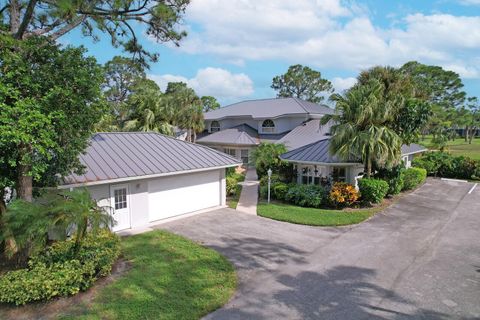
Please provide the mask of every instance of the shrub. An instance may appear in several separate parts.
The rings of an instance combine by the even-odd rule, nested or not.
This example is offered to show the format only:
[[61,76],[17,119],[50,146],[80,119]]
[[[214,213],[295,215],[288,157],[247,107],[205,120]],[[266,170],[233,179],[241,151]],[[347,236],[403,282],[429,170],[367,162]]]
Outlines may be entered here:
[[237,185],[238,183],[236,179],[232,177],[226,177],[226,192],[227,196],[232,196],[236,194],[237,190]]
[[363,178],[358,180],[358,184],[360,191],[362,199],[365,201],[373,203],[380,203],[387,194],[389,189],[389,186],[387,182],[383,180],[368,178]]
[[112,265],[118,257],[120,252],[119,238],[109,231],[103,230],[96,235],[88,234],[84,239],[77,253],[75,253],[75,239],[55,243],[42,253],[32,257],[28,264],[28,268],[8,272],[0,278],[0,302],[21,305],[31,301],[48,300],[54,297],[73,295],[90,287],[98,277],[107,276],[111,271]]
[[424,168],[418,168],[412,167],[408,169],[407,169],[404,174],[404,185],[403,190],[410,190],[415,188],[426,180],[427,172]]
[[444,152],[430,152],[421,157],[417,158],[413,160],[413,166],[425,169],[427,171],[427,175],[450,178],[465,179],[477,179],[480,175],[480,162],[464,156],[458,156],[456,157]]
[[260,186],[259,191],[261,200],[262,199],[267,199],[268,197],[268,186]]
[[[278,174],[272,174],[271,177],[271,185],[273,185],[279,182],[281,182],[280,177]],[[261,187],[262,186],[268,186],[268,175],[264,175],[266,176],[262,176],[259,181]]]
[[279,172],[280,166],[288,164],[286,162],[281,160],[279,156],[287,151],[287,150],[284,144],[270,143],[266,142],[262,142],[258,147],[254,149],[251,155],[252,162],[256,169],[257,175],[261,177],[267,174],[268,169],[270,169],[274,172]]
[[349,184],[342,182],[336,182],[331,189],[329,195],[329,199],[332,205],[336,207],[340,207],[349,206],[356,202],[359,198],[359,194],[355,187]]
[[285,196],[285,200],[294,204],[304,207],[313,207],[318,208],[321,204],[325,202],[326,197],[326,193],[325,189],[319,186],[315,185],[298,185],[294,184],[289,187],[288,191]]
[[285,200],[285,197],[288,191],[288,185],[284,183],[280,182],[278,182],[274,185],[273,189],[273,193],[275,198],[279,200]]
[[402,191],[404,183],[404,173],[405,169],[402,164],[389,169],[384,168],[382,169],[378,169],[376,175],[375,173],[375,178],[383,180],[387,182],[389,186],[388,190],[387,195],[394,195],[398,194]]

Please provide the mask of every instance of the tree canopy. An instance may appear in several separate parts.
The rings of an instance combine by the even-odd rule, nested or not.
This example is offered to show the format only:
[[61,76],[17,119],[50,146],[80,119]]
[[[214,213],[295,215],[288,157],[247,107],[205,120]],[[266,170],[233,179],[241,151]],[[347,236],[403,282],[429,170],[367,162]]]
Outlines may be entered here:
[[277,97],[296,97],[311,102],[318,103],[324,100],[324,95],[328,95],[334,91],[332,84],[329,80],[322,78],[321,73],[306,66],[298,65],[299,64],[290,66],[285,74],[273,78],[271,87],[278,92]]
[[18,40],[24,40],[34,36],[43,36],[53,41],[59,38],[75,28],[80,28],[84,36],[91,36],[95,41],[99,39],[97,32],[101,32],[109,35],[114,46],[123,46],[126,51],[133,53],[138,60],[145,64],[149,60],[156,60],[158,56],[144,50],[137,40],[135,26],[141,24],[146,26],[146,34],[160,42],[173,41],[176,45],[186,35],[186,31],[179,31],[176,27],[184,12],[190,0],[118,0],[112,1],[100,0],[82,1],[78,0],[68,1],[33,0],[24,1],[20,0],[6,0],[0,8],[0,34],[8,35]]

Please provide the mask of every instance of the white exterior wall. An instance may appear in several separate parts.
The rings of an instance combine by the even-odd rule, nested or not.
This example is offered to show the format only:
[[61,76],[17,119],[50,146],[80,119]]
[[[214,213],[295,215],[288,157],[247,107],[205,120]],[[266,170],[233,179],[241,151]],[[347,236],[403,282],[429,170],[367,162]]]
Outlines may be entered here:
[[[140,179],[125,183],[96,185],[87,187],[93,199],[97,201],[100,206],[112,207],[113,200],[110,191],[111,187],[117,185],[128,185],[129,199],[128,205],[130,212],[131,229],[145,226],[153,221],[150,215],[151,211],[160,208],[164,214],[165,218],[201,210],[216,206],[226,206],[226,190],[225,169],[218,169],[209,171],[148,179]],[[149,187],[152,185],[165,191],[163,195],[153,196]]]

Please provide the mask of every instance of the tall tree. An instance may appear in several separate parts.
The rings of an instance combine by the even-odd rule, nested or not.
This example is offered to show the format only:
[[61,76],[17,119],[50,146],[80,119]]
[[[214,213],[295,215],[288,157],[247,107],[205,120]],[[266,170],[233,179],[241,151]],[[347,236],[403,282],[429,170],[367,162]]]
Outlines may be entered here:
[[271,87],[278,92],[277,97],[294,97],[316,103],[319,103],[324,100],[324,95],[332,93],[334,90],[330,81],[321,77],[321,73],[308,67],[297,64],[290,66],[285,74],[273,78]]
[[97,64],[94,58],[86,58],[84,48],[72,48],[60,49],[57,45],[46,43],[43,38],[31,37],[24,41],[17,41],[2,35],[0,50],[0,163],[2,188],[6,186],[14,186],[20,198],[28,201],[32,200],[32,187],[34,183],[38,185],[54,185],[59,177],[74,171],[81,172],[82,168],[78,156],[87,146],[93,127],[105,110],[100,88],[103,78],[102,68]]
[[346,160],[352,160],[361,159],[364,165],[366,176],[371,177],[372,169],[374,163],[380,166],[387,166],[395,164],[399,161],[401,142],[400,136],[388,126],[394,117],[394,107],[390,101],[385,102],[382,98],[383,84],[375,78],[366,83],[352,88],[343,96],[339,94],[333,94],[330,99],[336,104],[336,115],[327,115],[322,118],[323,125],[332,119],[334,123],[331,128],[332,135],[330,147],[330,152],[337,155]]
[[11,36],[18,40],[24,40],[34,36],[44,36],[51,40],[56,40],[67,33],[76,28],[80,28],[83,34],[98,40],[96,30],[108,34],[111,38],[111,43],[115,46],[123,46],[126,51],[134,53],[134,57],[144,64],[150,59],[156,60],[158,56],[144,50],[137,40],[137,36],[132,23],[146,25],[146,34],[159,42],[172,41],[176,44],[186,35],[185,31],[177,31],[176,25],[181,18],[190,0],[99,0],[83,1],[79,0],[65,1],[37,0],[5,0],[0,8],[0,23],[2,27],[0,33]]
[[203,112],[208,112],[220,108],[220,104],[215,97],[211,96],[203,96],[202,95],[201,100],[203,107]]

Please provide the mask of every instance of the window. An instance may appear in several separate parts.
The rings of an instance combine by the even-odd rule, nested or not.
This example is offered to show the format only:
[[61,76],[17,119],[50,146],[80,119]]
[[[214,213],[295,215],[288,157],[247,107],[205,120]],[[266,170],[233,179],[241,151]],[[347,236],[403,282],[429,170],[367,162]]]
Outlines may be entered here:
[[244,164],[248,164],[249,160],[249,150],[247,149],[242,149],[241,152],[241,159],[243,163]]
[[229,148],[225,148],[224,150],[224,154],[225,153],[231,156],[236,157],[236,150],[234,149]]
[[210,131],[212,132],[216,132],[220,131],[220,125],[218,121],[212,121],[210,127]]
[[346,180],[346,168],[344,167],[334,167],[332,171],[332,175],[333,181],[338,182],[345,182]]
[[271,133],[275,132],[275,125],[273,121],[269,119],[265,120],[264,120],[262,124],[262,132],[267,133]]
[[115,210],[127,208],[127,190],[126,188],[123,188],[119,189],[115,189],[114,192],[114,198]]

